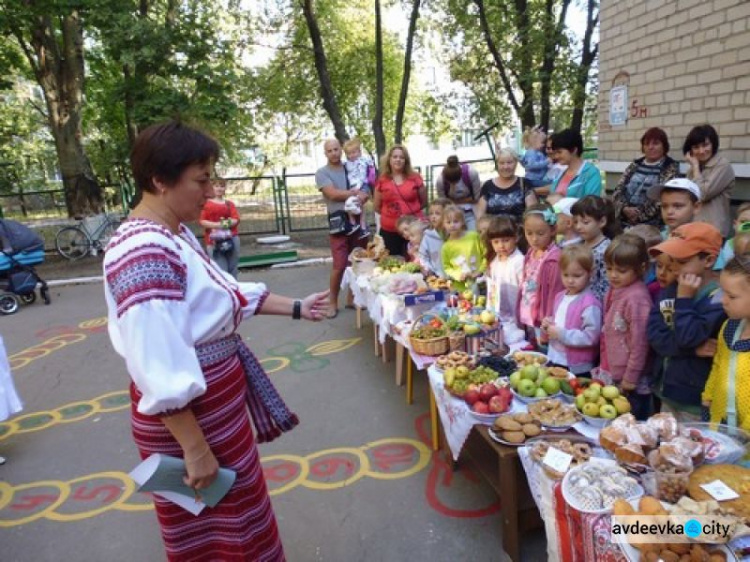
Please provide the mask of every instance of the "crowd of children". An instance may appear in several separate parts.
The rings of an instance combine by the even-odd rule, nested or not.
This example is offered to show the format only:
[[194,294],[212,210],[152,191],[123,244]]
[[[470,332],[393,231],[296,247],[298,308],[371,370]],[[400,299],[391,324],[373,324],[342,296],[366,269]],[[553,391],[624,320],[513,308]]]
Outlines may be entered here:
[[435,199],[429,207],[429,224],[404,216],[398,223],[399,232],[410,241],[409,256],[428,274],[451,279],[454,291],[480,287],[486,280],[487,306],[496,312],[506,344],[512,349],[542,349],[552,362],[579,376],[589,376],[617,386],[627,395],[636,418],[643,419],[656,411],[672,411],[680,420],[725,420],[750,430],[750,203],[739,207],[734,225],[735,237],[725,242],[716,226],[694,220],[700,208],[700,192],[693,182],[681,177],[653,187],[647,195],[660,203],[664,230],[643,223],[622,234],[611,201],[592,194],[581,199],[563,198],[553,208],[544,202],[526,208],[521,225],[509,216],[483,216],[475,231],[467,229],[463,210],[446,199]]

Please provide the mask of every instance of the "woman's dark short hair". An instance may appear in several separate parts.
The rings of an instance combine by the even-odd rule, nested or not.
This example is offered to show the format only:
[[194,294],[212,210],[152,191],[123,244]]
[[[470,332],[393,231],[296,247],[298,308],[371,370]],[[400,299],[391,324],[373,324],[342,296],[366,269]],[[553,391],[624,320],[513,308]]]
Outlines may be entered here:
[[653,127],[646,130],[646,131],[641,138],[641,146],[642,152],[644,146],[647,142],[652,141],[660,142],[664,148],[664,152],[665,156],[670,150],[670,146],[667,135],[665,131],[658,127]]
[[716,154],[719,148],[719,137],[715,128],[708,124],[696,126],[688,133],[683,146],[683,154],[688,154],[692,148],[703,143],[708,139],[712,145],[712,156]]
[[141,191],[154,192],[153,177],[169,185],[175,184],[187,167],[196,164],[204,164],[218,160],[220,153],[219,145],[213,138],[201,131],[176,121],[152,125],[142,131],[137,137],[131,153],[131,166],[137,189]]
[[565,149],[572,152],[576,149],[578,157],[581,157],[583,152],[583,140],[581,134],[571,129],[565,129],[552,135],[552,147],[554,150]]

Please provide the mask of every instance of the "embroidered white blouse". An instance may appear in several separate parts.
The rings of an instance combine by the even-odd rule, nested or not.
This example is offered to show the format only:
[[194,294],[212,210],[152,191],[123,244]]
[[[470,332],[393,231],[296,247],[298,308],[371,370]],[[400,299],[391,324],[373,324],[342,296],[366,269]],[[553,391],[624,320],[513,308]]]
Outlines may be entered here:
[[[123,223],[111,240],[104,259],[105,296],[108,308],[108,330],[115,351],[125,359],[129,374],[142,395],[137,408],[142,414],[155,415],[183,408],[206,391],[206,384],[195,350],[195,345],[231,335],[237,328],[241,320],[254,314],[269,292],[263,283],[239,283],[210,260],[193,234],[182,224],[178,236],[150,220],[132,219]],[[242,307],[237,291],[247,300],[247,305]]]

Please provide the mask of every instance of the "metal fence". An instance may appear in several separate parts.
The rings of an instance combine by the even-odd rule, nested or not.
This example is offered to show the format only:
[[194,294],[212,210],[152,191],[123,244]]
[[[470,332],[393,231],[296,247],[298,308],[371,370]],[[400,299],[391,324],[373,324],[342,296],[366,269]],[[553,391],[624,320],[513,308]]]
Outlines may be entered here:
[[[295,232],[322,231],[328,228],[325,202],[315,184],[315,173],[288,173],[284,169],[280,175],[227,177],[227,197],[236,205],[241,218],[240,235],[254,235],[274,233],[286,234]],[[0,216],[20,220],[36,218],[67,218],[63,189],[55,189],[13,194],[0,194]],[[125,215],[132,194],[126,186],[108,186],[105,191],[108,209],[117,209],[121,204]],[[436,197],[434,181],[445,163],[427,165],[416,169],[423,174],[430,201]],[[490,159],[468,161],[485,180],[494,173],[494,162]]]

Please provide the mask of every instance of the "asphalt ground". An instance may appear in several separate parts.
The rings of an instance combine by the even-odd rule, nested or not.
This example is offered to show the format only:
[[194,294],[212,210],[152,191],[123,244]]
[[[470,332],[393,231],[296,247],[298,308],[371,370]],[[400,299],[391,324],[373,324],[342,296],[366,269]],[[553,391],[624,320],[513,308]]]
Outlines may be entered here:
[[[264,364],[288,405],[300,416],[301,425],[273,443],[260,445],[263,464],[287,557],[291,561],[394,561],[505,560],[500,535],[500,505],[492,489],[466,466],[454,472],[429,446],[428,389],[425,375],[416,376],[414,404],[406,405],[404,388],[394,385],[394,365],[374,356],[369,321],[359,332],[354,326],[354,312],[343,308],[336,319],[315,324],[274,317],[256,317],[245,322],[240,332]],[[0,470],[0,557],[1,561],[161,561],[164,556],[156,518],[147,495],[136,493],[125,475],[140,461],[130,435],[127,390],[129,379],[122,359],[114,353],[106,333],[105,308],[101,283],[53,287],[51,306],[38,303],[24,307],[14,316],[0,317],[0,330],[10,357],[14,379],[25,406],[23,412],[0,425],[0,454],[8,458]],[[329,265],[300,268],[243,272],[240,279],[266,282],[272,291],[294,297],[327,287]],[[537,561],[547,558],[542,531],[522,537],[524,559]]]

